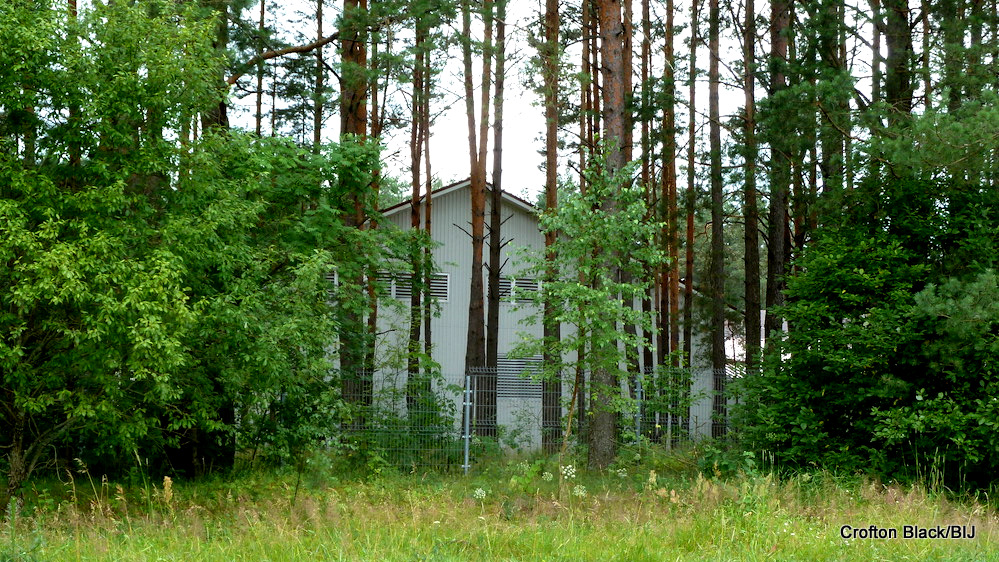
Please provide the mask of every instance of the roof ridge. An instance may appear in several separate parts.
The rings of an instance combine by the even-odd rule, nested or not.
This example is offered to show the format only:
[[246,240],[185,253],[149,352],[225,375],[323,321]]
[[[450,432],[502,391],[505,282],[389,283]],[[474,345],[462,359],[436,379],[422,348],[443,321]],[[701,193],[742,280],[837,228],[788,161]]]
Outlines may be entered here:
[[[431,195],[436,196],[442,194],[446,191],[457,189],[471,184],[471,178],[466,178],[431,190]],[[394,204],[379,210],[383,215],[411,205],[413,198],[410,196]],[[501,195],[509,198],[532,210],[537,209],[535,205],[524,199],[508,191],[501,188]],[[487,192],[493,189],[491,182],[487,181],[486,186]],[[425,198],[427,194],[422,194],[421,199]]]

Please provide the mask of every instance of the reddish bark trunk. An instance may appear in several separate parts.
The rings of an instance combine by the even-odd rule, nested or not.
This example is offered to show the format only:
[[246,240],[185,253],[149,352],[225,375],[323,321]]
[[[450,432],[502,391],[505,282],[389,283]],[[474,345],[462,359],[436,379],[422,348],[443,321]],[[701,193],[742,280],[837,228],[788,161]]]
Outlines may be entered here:
[[[597,7],[602,65],[603,139],[607,165],[611,173],[624,167],[626,163],[623,146],[626,141],[624,74],[627,70],[624,56],[625,50],[625,32],[622,20],[622,5],[620,0],[597,0]],[[613,460],[616,454],[616,429],[617,413],[608,407],[616,396],[617,382],[615,375],[606,368],[597,368],[592,375],[593,385],[592,393],[594,405],[590,430],[589,464],[593,468],[605,469]],[[603,211],[610,214],[615,212],[614,197],[608,197],[601,205]],[[593,352],[600,354],[609,353],[609,349],[594,349]]]
[[[483,262],[486,168],[485,163],[488,141],[489,96],[491,73],[492,41],[492,16],[493,4],[491,0],[485,0],[481,6],[485,28],[483,47],[481,114],[477,136],[473,85],[471,45],[467,42],[463,45],[464,78],[471,175],[470,195],[472,252],[470,282],[470,298],[468,318],[465,363],[466,373],[481,368],[485,365],[485,316],[483,292]],[[496,400],[495,389],[496,382],[494,373],[479,378],[476,396],[476,410],[479,416],[476,422],[476,432],[480,435],[495,435]],[[462,4],[463,30],[465,38],[471,37],[471,6],[466,0]]]

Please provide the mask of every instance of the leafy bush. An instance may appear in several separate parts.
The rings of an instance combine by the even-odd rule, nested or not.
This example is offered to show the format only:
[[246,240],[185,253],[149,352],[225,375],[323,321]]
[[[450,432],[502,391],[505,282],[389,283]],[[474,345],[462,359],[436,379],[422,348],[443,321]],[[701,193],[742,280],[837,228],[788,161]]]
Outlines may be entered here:
[[909,398],[904,406],[872,411],[879,424],[875,435],[889,446],[902,445],[903,458],[911,463],[924,462],[923,472],[957,471],[953,476],[970,478],[973,483],[985,485],[994,477],[993,469],[999,465],[999,290],[995,271],[988,270],[967,281],[949,279],[939,286],[931,285],[916,295],[911,320],[921,331],[919,359],[934,376],[923,378],[909,387]]
[[[263,139],[208,126],[195,139],[190,125],[221,102],[221,57],[212,44],[217,22],[196,7],[162,2],[82,5],[76,19],[44,2],[0,2],[0,41],[18,47],[0,52],[0,108],[33,108],[27,122],[0,113],[0,262],[0,443],[7,486],[0,490],[2,504],[49,455],[83,459],[96,470],[121,473],[137,452],[151,472],[190,474],[231,467],[239,450],[266,450],[266,457],[288,459],[333,433],[342,408],[338,389],[330,386],[331,344],[352,333],[345,319],[368,303],[357,280],[394,248],[391,229],[356,229],[343,224],[349,200],[366,196],[379,152],[377,143],[326,144],[318,154],[281,139]],[[325,277],[334,270],[341,275],[336,291]]]
[[969,200],[962,182],[927,181],[908,178],[870,182],[844,198],[845,215],[841,224],[825,226],[797,262],[797,273],[788,280],[788,303],[782,310],[791,328],[770,351],[763,374],[745,380],[747,397],[740,411],[747,429],[743,436],[751,449],[773,451],[783,465],[827,467],[850,471],[873,471],[893,477],[929,476],[932,471],[949,485],[988,485],[999,465],[995,427],[999,414],[999,386],[997,380],[999,301],[995,272],[989,268],[995,261],[998,201],[995,196]]

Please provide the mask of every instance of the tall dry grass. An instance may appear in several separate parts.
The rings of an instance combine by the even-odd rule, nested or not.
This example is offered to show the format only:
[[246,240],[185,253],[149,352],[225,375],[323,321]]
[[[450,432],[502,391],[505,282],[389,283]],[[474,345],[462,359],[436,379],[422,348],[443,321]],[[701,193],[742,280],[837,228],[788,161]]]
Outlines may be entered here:
[[[168,480],[148,488],[125,489],[102,480],[80,487],[80,478],[58,498],[55,491],[37,487],[27,494],[24,508],[6,521],[0,534],[0,560],[669,560],[999,560],[999,518],[984,502],[956,498],[922,488],[817,472],[779,479],[771,475],[708,477],[693,471],[676,472],[636,465],[597,475],[576,469],[570,478],[544,477],[561,471],[552,458],[499,465],[472,477],[392,475],[363,480],[341,480],[322,474],[296,493],[294,475],[249,474],[230,481],[190,483]],[[843,524],[901,529],[902,525],[974,525],[977,537],[969,540],[845,540],[838,534]]]

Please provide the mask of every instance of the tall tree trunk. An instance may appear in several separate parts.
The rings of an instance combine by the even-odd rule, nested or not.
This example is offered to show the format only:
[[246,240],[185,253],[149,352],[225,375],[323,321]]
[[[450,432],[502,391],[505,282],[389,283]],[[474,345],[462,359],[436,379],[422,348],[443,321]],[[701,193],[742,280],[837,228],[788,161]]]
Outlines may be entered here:
[[[257,65],[255,104],[255,133],[257,137],[261,137],[262,131],[263,80],[266,66],[265,61],[259,61]],[[266,49],[264,38],[266,11],[266,0],[260,0],[258,28],[259,53],[263,53]]]
[[[628,70],[624,56],[625,50],[625,31],[622,19],[621,0],[597,0],[602,67],[603,136],[608,172],[613,173],[623,168],[626,162],[623,148],[626,138],[624,75]],[[617,413],[608,407],[619,394],[616,375],[605,367],[597,367],[593,374],[593,407],[590,435],[589,465],[593,468],[605,469],[617,455],[615,438]],[[606,213],[612,215],[616,212],[615,198],[611,196],[602,201],[601,208]],[[609,352],[606,343],[602,343],[592,351],[602,356]],[[608,261],[608,268],[614,262]]]
[[872,12],[873,24],[872,50],[871,54],[872,66],[872,104],[882,100],[882,67],[883,61],[881,55],[881,46],[884,24],[881,12],[881,0],[870,0],[870,7]]
[[591,151],[597,149],[596,143],[602,128],[602,92],[603,78],[602,71],[603,57],[598,40],[601,32],[601,24],[598,13],[598,0],[590,0],[590,9],[591,7],[589,36],[590,42],[590,59],[589,63],[591,92],[590,96],[591,106],[590,116],[591,120],[590,125],[589,147]]
[[[545,40],[544,47],[544,97],[546,124],[545,183],[545,211],[550,212],[557,210],[558,134],[559,117],[558,110],[559,78],[558,74],[560,53],[559,38],[559,0],[546,0],[544,23]],[[559,371],[553,374],[546,374],[542,386],[542,447],[546,453],[554,453],[562,435],[561,420],[562,374],[559,366]],[[562,358],[549,350],[556,348],[561,336],[559,323],[555,320],[554,302],[545,297],[543,314],[544,362],[546,366],[561,365]],[[554,281],[558,275],[555,264],[554,244],[557,238],[555,230],[545,233],[546,263],[545,281]]]
[[414,392],[407,394],[407,398],[419,391],[415,379],[419,377],[419,364],[418,355],[420,350],[421,323],[423,319],[423,250],[418,243],[421,226],[421,198],[420,191],[422,186],[421,167],[423,156],[424,136],[422,112],[424,105],[422,98],[424,91],[424,66],[426,34],[425,26],[418,19],[414,47],[416,52],[413,70],[411,109],[410,153],[411,169],[410,233],[412,237],[411,259],[412,275],[410,282],[410,324],[408,348],[407,371],[409,386]]
[[674,353],[680,348],[679,295],[680,265],[679,260],[679,231],[678,194],[676,164],[677,149],[676,140],[676,111],[673,92],[675,92],[674,15],[675,8],[673,0],[667,0],[666,32],[664,52],[664,58],[666,62],[665,77],[670,93],[667,97],[664,112],[664,146],[665,158],[663,171],[665,188],[668,265],[667,296],[669,335],[669,351],[671,355],[670,364],[675,367],[679,366],[679,357]]
[[[783,319],[773,311],[784,303],[785,274],[788,255],[787,241],[788,231],[788,195],[790,180],[791,149],[788,145],[787,133],[780,116],[768,116],[767,139],[771,147],[770,166],[770,186],[771,190],[768,239],[766,304],[765,337],[770,338],[774,332],[782,329]],[[771,48],[769,65],[771,79],[770,92],[774,97],[787,88],[785,69],[787,64],[788,35],[790,24],[790,0],[774,0],[771,4],[771,15],[770,30]]]
[[913,108],[914,87],[912,66],[913,50],[913,43],[909,19],[910,12],[907,0],[885,0],[884,4],[887,12],[886,34],[885,35],[887,51],[885,93],[887,103],[892,107],[891,122],[907,119]]
[[625,163],[633,161],[633,147],[634,113],[632,108],[633,80],[632,72],[633,58],[633,0],[621,0],[623,9],[622,46],[623,52],[624,70],[621,76],[625,108],[623,115],[624,122],[623,127],[622,150]]
[[[378,322],[378,298],[376,287],[377,270],[369,269],[366,274],[366,284],[368,299],[367,328],[363,364],[364,372],[374,372],[377,348]],[[382,58],[379,52],[379,47],[381,39],[380,33],[373,33],[371,37],[371,45],[370,64],[373,70],[370,88],[370,105],[371,109],[369,117],[371,137],[377,139],[381,137],[385,121],[384,110],[381,100],[385,98],[380,96],[378,69]],[[377,162],[373,175],[372,196],[372,208],[378,209],[381,181],[381,162]],[[389,56],[391,60],[391,34],[386,41]],[[367,227],[373,229],[378,228],[378,223],[373,221]],[[389,81],[389,76],[385,76],[385,82]],[[383,83],[383,88],[388,84]],[[391,63],[385,66],[390,67]]]
[[756,181],[756,161],[757,155],[755,101],[755,43],[756,33],[754,0],[746,0],[743,49],[744,61],[744,88],[745,104],[744,127],[745,160],[744,173],[745,177],[744,194],[744,241],[745,295],[746,371],[748,375],[758,373],[758,358],[760,354],[761,328],[760,321],[761,301],[759,241],[758,236],[759,223]]
[[719,96],[720,79],[719,70],[719,41],[720,15],[719,0],[709,0],[709,121],[711,214],[712,220],[710,279],[712,320],[711,325],[711,354],[714,385],[712,436],[717,438],[725,433],[727,412],[725,392],[726,388],[725,313],[724,223]]
[[[990,53],[993,66],[999,65],[999,1],[995,0],[990,0],[991,14],[990,12],[991,34],[990,46],[991,45]],[[993,89],[999,90],[999,73],[994,73],[992,85]],[[923,18],[928,21],[928,15]],[[925,29],[929,27],[927,22]]]
[[[323,108],[324,82],[325,72],[323,54],[323,47],[321,46],[316,48],[315,53],[316,60],[314,100],[313,123],[313,152],[319,154],[322,139]],[[316,10],[317,40],[321,40],[324,37],[323,32],[323,6],[324,0],[316,0]]]
[[[424,226],[427,240],[432,240],[432,216],[433,198],[432,194],[433,186],[430,151],[430,120],[431,100],[433,84],[433,71],[429,54],[424,58],[423,97],[422,95],[423,107],[421,114],[424,146],[423,150],[425,173],[425,185]],[[433,304],[428,298],[424,304],[423,314],[424,338],[424,352],[428,357],[432,356],[433,342],[432,329]],[[430,267],[433,263],[432,254],[432,249],[427,245],[424,249],[425,277],[425,286],[430,287],[433,272]]]
[[[339,34],[341,63],[339,82],[341,94],[340,101],[340,139],[353,138],[363,141],[367,135],[367,94],[368,88],[367,71],[366,24],[367,0],[344,0]],[[343,317],[343,337],[340,348],[340,368],[345,373],[344,392],[350,400],[363,406],[370,405],[372,397],[371,373],[364,370],[367,333],[367,324],[358,310],[346,310]],[[365,220],[363,196],[359,186],[353,186],[358,190],[348,194],[348,204],[353,212],[348,212],[344,222],[350,226],[361,228]],[[356,278],[350,280],[350,287],[359,292],[365,291],[366,284],[363,275],[359,274]],[[362,416],[358,425],[365,424]]]
[[340,79],[341,93],[341,134],[364,138],[367,134],[367,63],[366,30],[367,0],[344,0],[341,33],[342,66]]
[[495,54],[496,60],[493,127],[494,139],[491,202],[489,236],[489,253],[488,306],[486,349],[486,367],[496,368],[498,363],[498,347],[500,324],[500,290],[502,234],[502,151],[504,76],[505,70],[505,34],[506,0],[497,0],[496,9],[496,45]]
[[[69,19],[67,32],[68,46],[74,56],[79,53],[80,43],[78,32],[78,15],[77,0],[68,0],[67,4]],[[67,139],[69,162],[70,166],[79,166],[82,159],[82,149],[81,140],[74,136]],[[72,130],[79,130],[81,126],[80,121],[80,105],[74,101],[69,104],[68,126]],[[68,185],[75,188],[78,183],[77,179],[71,175],[68,179]]]
[[[876,104],[883,100],[882,88],[883,76],[883,59],[881,55],[884,26],[881,4],[881,0],[870,0],[870,7],[872,12],[873,34],[871,49],[872,73],[871,104]],[[879,158],[870,158],[867,166],[869,177],[877,177],[881,166]],[[880,116],[873,120],[870,129],[872,134],[878,134],[883,125]]]
[[[651,13],[650,0],[641,0],[641,17],[642,39],[640,55],[640,107],[641,181],[644,191],[648,208],[664,223],[660,236],[661,244],[666,245],[668,237],[667,211],[664,206],[665,196],[657,198],[654,179],[652,150],[653,144],[650,132],[651,117],[654,110],[652,102],[650,78],[651,56]],[[647,297],[645,301],[652,300],[655,320],[654,339],[649,340],[650,344],[654,343],[656,359],[661,365],[665,360],[668,344],[669,322],[666,306],[666,300],[668,265],[663,265],[655,271],[650,272],[652,278],[651,299]],[[653,362],[649,359],[645,361],[645,368],[647,372]],[[663,135],[665,141],[668,134],[664,130]],[[669,68],[667,61],[667,73]]]
[[[819,142],[821,149],[821,161],[812,160],[814,166],[817,162],[822,174],[823,194],[835,194],[842,190],[844,183],[844,169],[846,161],[845,144],[846,132],[849,128],[849,105],[850,93],[842,91],[837,91],[815,100],[815,106],[818,110],[819,126]],[[843,48],[845,22],[843,20],[843,4],[839,0],[830,2],[821,8],[823,12],[820,17],[824,23],[819,30],[820,40],[819,79],[833,80],[847,72],[845,56]]]
[[691,30],[688,99],[687,178],[687,190],[685,200],[686,226],[684,303],[683,352],[687,365],[693,364],[692,344],[693,313],[694,237],[694,218],[696,206],[696,191],[695,172],[697,164],[696,159],[696,79],[697,73],[696,58],[698,42],[698,0],[691,0]]
[[[599,75],[595,64],[596,54],[596,38],[598,26],[596,15],[595,0],[582,0],[581,34],[583,38],[581,51],[582,57],[581,64],[583,80],[581,87],[581,107],[580,118],[581,136],[579,154],[579,178],[580,192],[585,194],[588,186],[584,171],[588,165],[588,156],[595,148],[595,125],[597,121],[598,103],[596,95],[599,85]],[[577,441],[588,443],[590,438],[590,418],[587,406],[590,393],[587,389],[587,381],[583,366],[587,356],[587,340],[584,326],[578,326],[577,364],[575,369],[574,390],[577,401]],[[585,283],[585,276],[579,272],[579,283]]]
[[[483,266],[485,183],[485,158],[488,142],[489,95],[491,76],[493,9],[493,0],[484,0],[482,10],[485,32],[483,46],[481,118],[477,135],[474,101],[471,43],[471,6],[468,0],[462,1],[463,32],[464,36],[463,49],[464,75],[471,175],[471,222],[472,254],[470,278],[470,298],[467,331],[465,366],[467,372],[485,366],[485,324],[483,290]],[[476,407],[479,417],[476,421],[476,430],[479,435],[494,435],[496,410],[495,375],[480,377],[476,399]]]
[[[589,82],[596,79],[590,64],[591,58],[590,54],[591,42],[587,37],[594,32],[590,29],[593,25],[591,15],[593,10],[591,0],[582,0],[581,19],[581,28],[580,32],[583,38],[581,52],[581,74],[582,78],[580,92],[580,138],[578,150],[579,163],[578,164],[580,192],[586,193],[586,180],[584,172],[587,164],[586,157],[588,151],[592,150],[593,141],[592,126],[592,114],[593,110],[592,97],[592,89]],[[583,420],[582,410],[576,419]]]
[[[988,78],[987,66],[983,64],[983,57],[986,47],[983,43],[984,31],[984,0],[970,0],[970,12],[968,20],[970,28],[968,55],[968,62],[964,92],[966,99],[976,100],[981,97],[982,89],[986,85]],[[911,35],[910,37],[910,50],[911,48]]]
[[[633,147],[634,113],[630,103],[633,90],[632,68],[633,60],[633,0],[622,0],[623,7],[622,38],[623,42],[622,47],[623,71],[621,76],[624,101],[622,151],[625,164],[633,160]],[[639,369],[639,349],[634,346],[626,346],[625,351],[626,362],[629,375],[632,397],[637,399],[636,392]],[[632,323],[625,323],[622,329],[631,341],[637,341],[637,326]],[[622,305],[630,309],[634,309],[635,304],[633,299],[623,299]],[[622,282],[630,284],[634,281],[630,275],[622,272],[621,277]]]
[[[923,94],[925,111],[933,109],[933,102],[932,98],[933,92],[931,65],[931,42],[930,7],[929,0],[921,0],[920,5],[922,32],[922,75],[924,91]],[[881,44],[877,43],[875,46],[879,48]],[[997,5],[993,0],[993,6]]]
[[[667,411],[663,413],[666,428],[661,431],[657,429],[657,434],[666,438],[666,447],[672,447],[675,426],[682,408],[675,377],[682,360],[680,356],[681,340],[679,228],[677,158],[678,154],[675,98],[676,62],[674,45],[675,37],[674,13],[675,7],[673,0],[667,0],[666,29],[663,55],[665,62],[664,76],[669,92],[664,105],[663,146],[662,197],[665,206],[664,221],[664,236],[668,259],[663,269],[662,282],[662,332],[663,347],[660,365],[665,366],[667,352],[669,368],[666,372],[666,387],[669,398]],[[681,415],[685,420],[689,415]]]
[[[220,56],[226,52],[229,40],[229,8],[227,0],[209,0],[207,3],[209,8],[216,12],[218,19],[213,47]],[[229,126],[226,102],[224,96],[219,96],[219,101],[213,104],[202,113],[202,130],[210,129],[227,130]],[[224,76],[220,72],[218,83],[220,89],[225,88]]]
[[[961,105],[961,97],[963,77],[964,27],[964,12],[962,0],[941,0],[936,3],[943,39],[943,71],[940,85],[942,89],[947,91],[947,112],[952,113],[957,112]],[[896,17],[894,22],[896,26],[894,30],[901,34],[900,18]],[[891,60],[889,66],[888,72],[891,72]],[[889,35],[893,30],[888,29]],[[892,39],[888,38],[889,44]],[[893,62],[899,63],[898,59]]]

